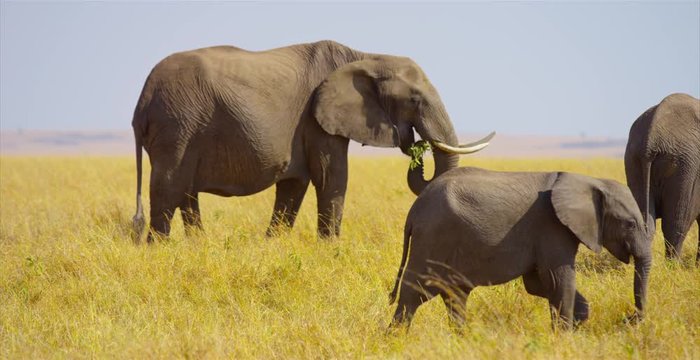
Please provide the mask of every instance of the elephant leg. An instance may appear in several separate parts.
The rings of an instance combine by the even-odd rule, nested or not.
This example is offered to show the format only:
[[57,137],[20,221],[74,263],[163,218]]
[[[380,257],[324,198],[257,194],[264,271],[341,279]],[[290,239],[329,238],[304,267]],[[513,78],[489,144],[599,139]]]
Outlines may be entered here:
[[150,187],[149,191],[151,204],[150,214],[151,218],[150,230],[147,239],[149,243],[153,242],[155,236],[167,237],[170,232],[172,219],[176,208],[180,206],[185,202],[187,186],[177,182],[177,181],[183,178],[176,171],[162,166],[156,165],[151,172]]
[[318,232],[320,237],[323,238],[338,237],[340,234],[340,227],[342,220],[345,192],[345,187],[336,191],[327,191],[317,192],[318,214]]
[[574,312],[574,319],[577,324],[584,322],[589,319],[589,304],[586,298],[577,290],[575,295]]
[[[529,294],[548,299],[550,298],[552,290],[546,288],[536,270],[523,275],[523,282],[526,290]],[[573,313],[573,317],[576,324],[581,323],[587,320],[589,316],[589,308],[587,299],[576,289],[575,295],[575,299]]]
[[165,237],[169,236],[171,225],[170,223],[175,210],[180,202],[181,195],[174,192],[158,187],[151,187],[150,193],[151,199],[151,204],[150,215],[151,219],[150,230],[147,239],[147,243],[152,243],[155,236]]
[[344,202],[348,178],[348,160],[347,155],[348,139],[337,136],[330,136],[326,134],[320,144],[315,144],[315,149],[310,155],[311,180],[316,190],[318,211],[318,233],[320,238],[327,238],[340,235],[340,227],[342,219]]
[[448,293],[442,291],[441,296],[445,305],[447,308],[451,325],[458,329],[463,327],[466,321],[466,306],[469,295],[472,289],[465,287],[460,287],[454,289]]
[[662,195],[661,213],[662,223],[662,230],[665,242],[665,254],[667,259],[676,260],[680,260],[682,247],[684,240],[697,216],[698,215],[693,213],[691,199],[695,199],[694,190],[695,185],[692,181],[688,181],[687,168],[680,168],[669,178],[665,179],[665,185]]
[[679,232],[675,230],[676,225],[672,225],[679,220],[663,219],[662,222],[662,229],[664,234],[665,248],[665,257],[670,260],[680,260],[682,248],[683,243],[687,232]]
[[293,179],[287,179],[278,182],[276,185],[276,195],[271,222],[266,232],[266,236],[270,237],[278,233],[281,227],[285,227],[289,228],[293,227],[296,217],[306,192],[308,188],[309,180]]
[[548,296],[553,325],[568,330],[573,328],[575,299],[576,299],[575,272],[572,265],[567,264],[555,268],[542,271],[538,271],[539,278],[542,283],[544,289],[549,289]]
[[196,230],[203,230],[203,228],[199,206],[198,193],[194,192],[192,195],[186,194],[184,202],[180,205],[180,209],[185,229],[186,235],[189,236]]
[[401,286],[399,294],[398,304],[390,327],[397,327],[403,325],[409,327],[413,317],[418,307],[430,299],[433,295],[413,283],[407,283],[405,279],[400,286]]
[[698,246],[696,255],[696,259],[695,263],[696,267],[700,266],[700,218],[699,216],[697,220],[696,218],[696,222],[698,229]]

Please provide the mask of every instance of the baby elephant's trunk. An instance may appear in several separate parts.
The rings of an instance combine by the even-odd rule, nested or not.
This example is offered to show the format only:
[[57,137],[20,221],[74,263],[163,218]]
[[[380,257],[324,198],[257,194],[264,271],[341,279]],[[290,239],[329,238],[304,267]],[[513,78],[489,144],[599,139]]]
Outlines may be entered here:
[[643,317],[646,298],[648,279],[652,261],[651,256],[652,255],[647,254],[640,256],[634,256],[635,269],[634,282],[634,292],[636,312],[636,316],[639,320]]

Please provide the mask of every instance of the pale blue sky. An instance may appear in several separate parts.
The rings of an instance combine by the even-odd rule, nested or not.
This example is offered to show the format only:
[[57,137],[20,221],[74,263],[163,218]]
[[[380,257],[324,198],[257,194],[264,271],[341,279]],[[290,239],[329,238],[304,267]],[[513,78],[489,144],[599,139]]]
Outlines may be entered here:
[[406,3],[394,2],[374,3],[164,2],[71,2],[31,3],[2,1],[0,49],[0,129],[4,131],[19,129],[129,129],[133,109],[147,74],[160,59],[176,51],[222,44],[258,50],[331,38],[359,50],[408,56],[421,65],[439,91],[459,132],[485,132],[492,130],[514,134],[626,136],[630,125],[639,114],[672,92],[684,92],[700,97],[700,2],[594,2],[560,3],[546,2]]

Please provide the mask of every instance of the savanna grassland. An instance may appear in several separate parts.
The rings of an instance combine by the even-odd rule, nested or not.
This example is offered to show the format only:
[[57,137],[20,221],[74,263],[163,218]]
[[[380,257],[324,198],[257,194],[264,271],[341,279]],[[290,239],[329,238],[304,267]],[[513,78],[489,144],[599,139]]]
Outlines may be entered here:
[[[577,261],[579,290],[590,300],[591,319],[573,333],[551,331],[547,301],[526,294],[520,279],[501,286],[477,288],[470,296],[467,327],[461,334],[451,330],[443,303],[436,298],[419,309],[409,332],[385,333],[394,308],[387,303],[401,257],[403,223],[414,198],[404,181],[408,158],[353,158],[341,238],[330,241],[316,240],[315,192],[310,187],[294,230],[273,238],[263,237],[271,212],[274,188],[250,197],[229,198],[200,194],[205,232],[185,237],[180,216],[175,217],[171,239],[154,245],[133,244],[130,233],[135,193],[135,166],[132,157],[112,158],[4,157],[0,159],[0,358],[451,358],[646,358],[653,359],[700,358],[700,270],[692,266],[698,241],[695,225],[685,242],[681,264],[665,262],[660,230],[654,241],[654,263],[650,279],[647,318],[637,326],[622,321],[633,309],[633,266],[620,263],[606,252],[596,255],[581,245]],[[464,158],[462,164],[505,170],[565,170],[625,181],[621,159],[570,160]]]

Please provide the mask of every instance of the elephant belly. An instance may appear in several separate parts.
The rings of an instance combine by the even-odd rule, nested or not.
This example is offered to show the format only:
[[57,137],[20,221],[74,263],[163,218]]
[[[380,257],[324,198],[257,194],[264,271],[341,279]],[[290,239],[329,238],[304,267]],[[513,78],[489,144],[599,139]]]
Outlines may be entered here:
[[[488,245],[486,241],[478,241],[478,235],[464,231],[465,238],[452,236],[431,230],[428,235],[422,234],[413,237],[411,252],[414,260],[409,260],[413,271],[422,274],[436,273],[444,279],[456,278],[465,280],[471,287],[501,284],[517,278],[534,269],[535,259],[533,248],[524,241],[514,241],[510,244]],[[446,229],[455,229],[448,224],[443,224]],[[424,258],[419,254],[429,254]]]
[[257,151],[253,149],[234,145],[234,143],[220,141],[211,144],[199,157],[195,182],[195,187],[198,191],[210,193],[222,196],[241,196],[250,195],[267,189],[285,176],[290,165],[292,155],[273,151]]
[[501,284],[511,281],[534,269],[534,265],[530,255],[522,252],[489,251],[467,256],[469,258],[454,267],[475,285],[473,286],[485,286]]
[[196,192],[204,192],[226,197],[235,196],[242,196],[251,195],[264,190],[275,184],[276,181],[270,177],[263,177],[257,182],[248,182],[223,176],[219,178],[210,178],[202,181],[202,184],[197,184],[196,188]]

